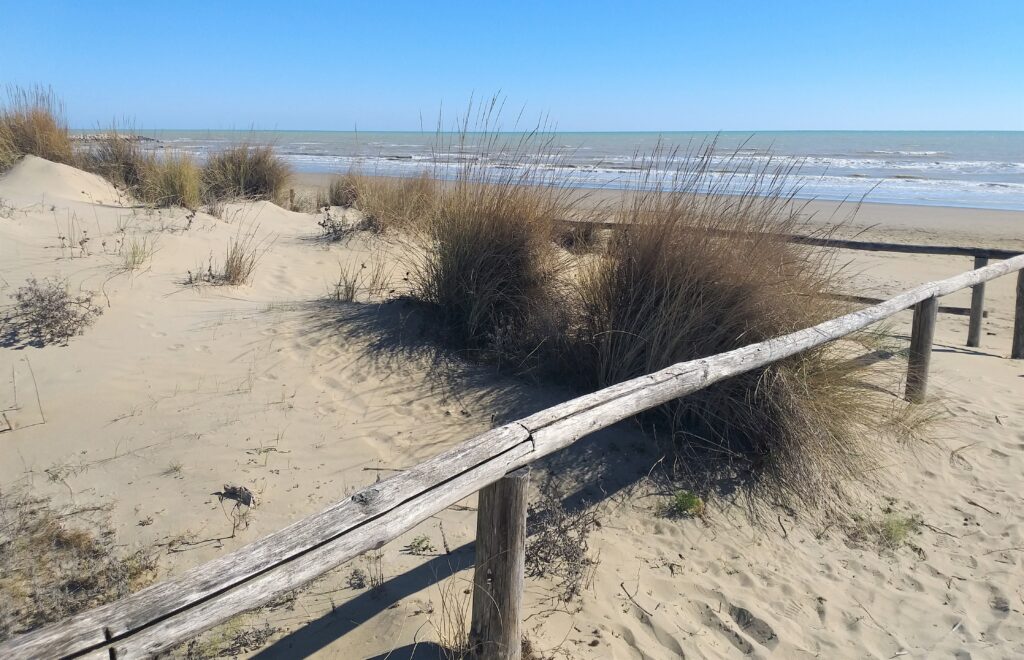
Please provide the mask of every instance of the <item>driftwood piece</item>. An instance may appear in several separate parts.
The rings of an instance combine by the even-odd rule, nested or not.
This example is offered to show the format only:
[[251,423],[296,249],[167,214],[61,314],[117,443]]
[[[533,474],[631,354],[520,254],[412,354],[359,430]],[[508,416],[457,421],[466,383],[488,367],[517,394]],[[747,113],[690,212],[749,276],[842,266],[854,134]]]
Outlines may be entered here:
[[[370,549],[379,547],[431,516],[519,468],[567,446],[586,435],[711,384],[835,340],[891,316],[926,299],[935,298],[1024,268],[1024,254],[986,267],[913,288],[886,301],[803,330],[707,358],[682,363],[571,400],[480,435],[265,538],[168,581],[147,588],[120,601],[96,608],[0,644],[0,657],[55,657],[96,653],[100,657],[148,657],[168,649],[241,612],[257,607]],[[1024,328],[1024,295],[1018,295],[1018,328]],[[1018,278],[1018,291],[1024,290],[1024,276]]]

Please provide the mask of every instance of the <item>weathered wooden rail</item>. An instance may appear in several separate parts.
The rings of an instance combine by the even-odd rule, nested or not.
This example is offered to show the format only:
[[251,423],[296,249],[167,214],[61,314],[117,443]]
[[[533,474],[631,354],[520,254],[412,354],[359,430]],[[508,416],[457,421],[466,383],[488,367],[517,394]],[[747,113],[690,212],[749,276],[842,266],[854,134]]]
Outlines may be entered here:
[[486,432],[260,540],[119,601],[98,607],[0,644],[0,658],[143,658],[163,652],[235,615],[260,606],[367,551],[382,546],[438,512],[481,490],[472,633],[482,658],[518,659],[519,594],[506,591],[521,589],[525,504],[523,476],[509,474],[598,430],[718,382],[846,336],[911,307],[915,308],[906,396],[911,401],[923,401],[927,391],[927,374],[939,297],[1015,272],[1018,276],[1012,357],[1024,358],[1024,258],[1023,254],[946,279],[923,284],[883,302],[793,333],[706,358],[686,362],[585,395]]

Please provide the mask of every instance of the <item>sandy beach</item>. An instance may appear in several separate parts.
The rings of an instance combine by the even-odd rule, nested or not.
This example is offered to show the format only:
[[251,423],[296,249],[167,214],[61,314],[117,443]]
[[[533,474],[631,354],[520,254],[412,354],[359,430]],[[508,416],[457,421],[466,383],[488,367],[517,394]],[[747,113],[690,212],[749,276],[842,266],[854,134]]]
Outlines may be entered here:
[[[0,402],[10,429],[1,432],[0,491],[27,490],[62,507],[106,507],[120,549],[157,548],[161,578],[237,549],[494,425],[570,397],[572,392],[496,376],[486,366],[440,364],[426,352],[388,350],[396,333],[416,333],[400,305],[325,306],[340,269],[366,266],[386,274],[383,292],[402,293],[404,240],[361,232],[342,244],[317,242],[317,215],[288,211],[268,202],[229,203],[221,219],[198,212],[137,206],[99,176],[29,156],[0,178],[0,294],[9,295],[28,278],[67,278],[73,290],[95,291],[103,313],[85,333],[63,346],[0,348]],[[905,447],[878,476],[882,498],[865,503],[865,517],[887,509],[917,516],[923,522],[906,544],[886,551],[858,541],[846,532],[782,510],[771,524],[755,525],[729,501],[713,502],[706,516],[672,521],[657,513],[664,497],[647,477],[658,467],[638,430],[624,422],[536,465],[534,484],[555,473],[567,499],[589,502],[600,523],[588,541],[595,564],[579,599],[560,603],[551,579],[527,580],[525,632],[540,655],[555,658],[919,657],[1006,658],[1024,655],[1024,520],[1020,484],[1024,468],[1024,362],[1007,360],[1013,321],[1014,277],[989,283],[982,347],[966,349],[967,317],[939,315],[931,390],[944,418],[926,442]],[[285,599],[209,632],[175,655],[227,647],[243,631],[266,631],[237,654],[262,658],[436,658],[431,644],[469,600],[476,499],[470,499]],[[1024,249],[1024,212],[868,204],[841,231],[875,240]],[[969,270],[969,258],[846,252],[855,295],[885,297],[917,284]],[[250,284],[231,287],[188,285],[189,278],[221,255],[241,226],[252,230],[267,245]],[[142,238],[154,247],[144,265],[124,271],[116,242]],[[228,485],[245,485],[258,499],[243,519],[215,494]],[[910,312],[898,316],[890,329],[894,343],[906,346]],[[299,175],[294,187],[302,193],[324,183],[320,175]],[[361,587],[353,569],[384,579],[379,589]],[[813,203],[818,219],[833,219],[836,204]],[[969,306],[966,290],[942,303]]]

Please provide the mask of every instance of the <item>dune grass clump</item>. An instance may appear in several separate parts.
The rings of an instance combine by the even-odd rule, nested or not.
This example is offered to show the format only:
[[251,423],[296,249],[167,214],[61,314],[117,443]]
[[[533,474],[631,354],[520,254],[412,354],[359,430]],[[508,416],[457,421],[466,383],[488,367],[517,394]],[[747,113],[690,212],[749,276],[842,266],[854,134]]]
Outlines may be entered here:
[[241,285],[250,281],[257,265],[270,247],[270,242],[265,238],[258,238],[259,225],[251,226],[245,226],[240,224],[235,237],[229,240],[225,255],[225,260],[220,279],[223,283],[230,285]]
[[55,510],[47,501],[18,494],[0,492],[0,641],[65,618],[89,608],[120,599],[148,584],[155,577],[156,561],[155,554],[146,550],[123,555],[116,547],[113,531],[106,520],[97,520],[87,512]]
[[168,151],[158,154],[144,150],[139,144],[114,126],[81,157],[82,165],[86,169],[102,176],[115,185],[125,190],[140,201],[158,207],[170,207],[179,206],[191,209],[197,209],[203,200],[200,170],[191,153],[179,151]]
[[[451,180],[438,188],[423,232],[427,246],[412,273],[415,296],[432,306],[451,344],[476,356],[520,369],[528,369],[541,353],[536,350],[557,334],[562,318],[560,274],[564,265],[553,242],[555,221],[565,216],[572,194],[571,182],[555,173],[561,156],[551,156],[552,135],[539,130],[505,135],[494,125],[501,108],[494,102],[482,108],[475,123],[481,128],[471,131],[467,114],[454,138],[458,143],[442,147],[444,152],[463,155],[448,173]],[[481,155],[506,165],[498,170],[486,168],[484,159],[471,156]]]
[[354,191],[354,205],[362,215],[361,228],[379,233],[391,230],[419,231],[427,221],[437,201],[437,182],[425,173],[419,176],[407,178],[354,175],[348,181],[350,193]]
[[327,205],[348,208],[355,206],[357,199],[359,189],[362,183],[361,178],[353,172],[333,177],[330,182],[327,194]]
[[[691,154],[658,154],[643,164],[641,178],[618,212],[624,226],[597,258],[583,265],[578,284],[576,321],[562,358],[561,376],[589,391],[657,371],[673,364],[719,354],[820,323],[845,311],[830,296],[840,276],[830,252],[786,242],[783,235],[795,233],[800,220],[790,173],[733,159],[719,163],[712,143]],[[848,349],[852,340],[806,351],[776,363],[721,382],[664,405],[643,417],[667,434],[684,459],[680,464],[709,470],[719,484],[723,477],[764,489],[768,499],[807,509],[839,509],[847,502],[846,485],[862,480],[878,464],[880,435],[892,429],[893,398],[882,394]]]
[[153,164],[153,154],[147,154],[131,136],[121,132],[115,124],[81,157],[83,168],[100,175],[115,185],[125,189],[138,197]]
[[145,202],[160,207],[178,206],[193,209],[198,208],[202,201],[202,193],[200,171],[192,155],[186,152],[165,152],[158,157],[154,155],[145,160],[142,179],[136,194]]
[[0,172],[7,170],[22,156],[33,155],[59,163],[74,164],[75,154],[72,146],[63,104],[50,87],[25,87],[7,86],[6,101],[0,108]]
[[553,250],[552,224],[555,202],[547,192],[505,184],[492,184],[463,181],[444,193],[426,228],[430,246],[413,274],[418,297],[432,305],[454,344],[503,361],[512,360],[532,343],[539,342],[557,305],[555,283],[560,265]]
[[283,202],[288,181],[293,173],[290,166],[274,153],[273,147],[267,146],[251,146],[247,144],[241,144],[211,155],[202,169],[202,182],[208,194],[213,197],[223,199],[267,200],[275,202]]

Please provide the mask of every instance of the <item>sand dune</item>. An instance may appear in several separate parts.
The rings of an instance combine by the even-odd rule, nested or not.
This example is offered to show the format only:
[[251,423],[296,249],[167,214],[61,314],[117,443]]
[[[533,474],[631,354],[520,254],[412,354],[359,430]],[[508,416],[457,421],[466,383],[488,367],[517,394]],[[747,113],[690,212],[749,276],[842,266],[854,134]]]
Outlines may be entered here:
[[[229,204],[223,217],[134,207],[100,177],[29,156],[0,179],[0,198],[10,210],[0,217],[0,294],[5,298],[30,277],[66,279],[74,291],[92,291],[104,311],[91,328],[65,345],[0,347],[0,402],[13,429],[0,433],[0,490],[23,488],[75,506],[108,505],[119,543],[129,548],[158,545],[163,576],[179,572],[259,538],[488,427],[495,417],[547,406],[569,393],[494,377],[486,368],[444,365],[416,346],[417,317],[397,302],[386,306],[325,304],[341,268],[386,273],[383,294],[406,286],[400,256],[411,248],[398,239],[359,235],[344,243],[317,242],[316,218],[264,202]],[[564,473],[571,493],[594,502],[602,523],[589,542],[598,563],[579,603],[553,602],[551,580],[529,581],[527,633],[546,658],[911,657],[1006,658],[1024,655],[1024,515],[1020,486],[1024,468],[1024,361],[1008,361],[1014,285],[1009,277],[988,286],[989,315],[982,349],[965,349],[966,317],[940,317],[932,389],[948,419],[927,443],[893,456],[878,496],[865,503],[866,518],[886,509],[919,516],[924,524],[903,546],[883,551],[841,529],[779,511],[777,520],[754,527],[739,509],[719,502],[706,519],[669,520],[656,513],[665,498],[645,479],[654,458],[629,424],[601,433],[537,467]],[[442,590],[465,603],[475,517],[472,500],[439,515],[373,555],[329,574],[295,598],[243,618],[241,626],[273,629],[262,649],[243,652],[261,657],[386,657],[429,657],[429,644],[443,627]],[[924,212],[872,206],[873,236],[1022,247],[1005,223],[1024,222],[1024,214],[989,216],[944,208],[937,224]],[[967,258],[850,253],[858,293],[884,295],[971,267]],[[254,231],[267,248],[249,285],[189,285],[188,279],[223,260],[227,244],[242,231]],[[259,501],[243,520],[213,494],[227,484],[247,486]],[[152,256],[137,270],[124,272],[123,246],[131,240],[152,246]],[[355,568],[384,571],[383,590],[355,589],[349,578]],[[237,627],[207,632],[199,646],[221,644]],[[904,344],[910,313],[897,318],[893,330]],[[418,536],[427,536],[423,555],[404,549]],[[968,293],[951,297],[949,304],[967,305]]]

